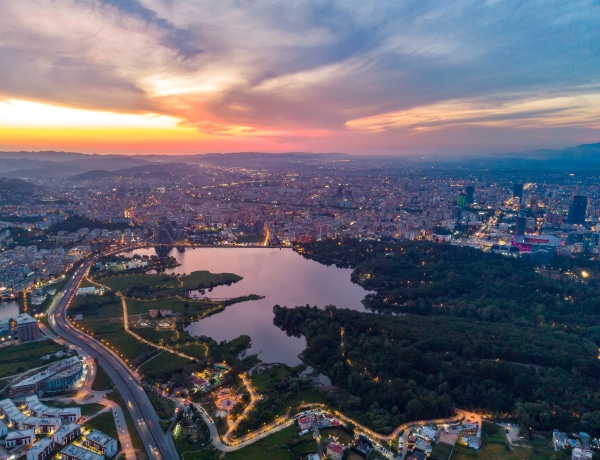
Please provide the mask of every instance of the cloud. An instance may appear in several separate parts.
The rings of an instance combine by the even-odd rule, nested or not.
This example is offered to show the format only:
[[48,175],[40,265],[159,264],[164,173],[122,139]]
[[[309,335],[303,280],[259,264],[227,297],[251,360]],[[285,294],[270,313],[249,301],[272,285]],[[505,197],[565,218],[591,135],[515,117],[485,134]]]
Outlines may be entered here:
[[159,42],[165,46],[176,50],[177,54],[185,59],[194,58],[203,52],[195,41],[196,37],[190,30],[179,28],[165,18],[161,17],[153,10],[144,6],[139,0],[101,0],[102,3],[117,8],[120,12],[140,19],[148,24],[156,27],[163,32]]
[[392,112],[385,113],[349,121],[345,124],[349,129],[373,132],[379,132],[392,129],[409,129],[417,131],[434,131],[457,125],[504,126],[519,129],[540,127],[577,126],[589,128],[600,128],[600,92],[573,96],[547,97],[536,99],[521,98],[509,101],[461,100],[453,100]]
[[290,2],[259,0],[243,2],[235,0],[105,0],[75,1],[29,0],[25,2],[0,2],[3,26],[0,32],[0,97],[41,102],[61,106],[140,114],[164,114],[179,120],[180,126],[195,126],[201,133],[230,138],[267,137],[274,141],[280,135],[284,145],[323,145],[339,151],[370,144],[393,152],[419,138],[426,148],[432,148],[423,133],[434,137],[443,131],[448,145],[462,145],[463,141],[450,136],[466,128],[481,147],[484,132],[499,151],[501,137],[490,134],[516,128],[537,133],[551,127],[585,131],[598,126],[595,108],[600,85],[600,62],[598,55],[600,8],[585,0],[535,2],[458,0],[442,3],[431,0],[384,2],[373,0],[301,0]]

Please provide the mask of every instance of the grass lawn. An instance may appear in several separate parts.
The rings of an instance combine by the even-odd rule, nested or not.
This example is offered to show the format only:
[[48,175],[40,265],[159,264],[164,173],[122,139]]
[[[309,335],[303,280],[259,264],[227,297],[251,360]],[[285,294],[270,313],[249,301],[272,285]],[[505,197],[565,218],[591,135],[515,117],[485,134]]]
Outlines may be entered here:
[[90,415],[101,410],[105,408],[105,406],[99,403],[87,403],[89,404],[84,404],[80,406],[82,416],[85,416]]
[[118,439],[118,432],[115,424],[114,419],[112,412],[107,412],[99,415],[93,418],[86,422],[85,426],[91,429],[96,429],[109,436],[113,437],[114,439]]
[[80,285],[79,286],[80,288],[91,287],[96,287],[97,285],[91,282],[86,278],[83,278]]
[[185,354],[196,358],[201,359],[206,357],[208,353],[208,346],[201,342],[197,342],[193,343],[189,343],[182,345],[176,347],[177,350]]
[[349,445],[353,441],[353,437],[349,431],[342,427],[333,427],[329,428],[319,429],[322,438],[326,439],[330,436],[336,437],[338,438],[337,442],[345,445]]
[[500,426],[490,423],[483,423],[483,446],[478,452],[462,446],[457,445],[452,456],[452,460],[482,459],[489,460],[542,460],[551,458],[554,452],[549,441],[537,440],[533,443],[531,448],[520,447],[518,448],[509,448],[506,438]]
[[291,426],[268,437],[260,440],[253,444],[240,450],[225,455],[223,459],[230,460],[293,460],[297,457],[290,452],[289,446],[292,446],[306,439],[311,440],[312,434],[308,434],[301,438],[298,436],[297,427]]
[[296,458],[300,458],[308,454],[313,453],[317,453],[318,449],[317,442],[313,439],[302,439],[297,443],[290,447],[290,449],[293,453]]
[[452,450],[452,446],[442,443],[438,443],[434,445],[432,453],[430,458],[433,460],[447,460]]
[[155,380],[163,380],[169,377],[170,374],[182,372],[185,366],[192,363],[192,361],[173,354],[168,352],[161,352],[161,354],[143,364],[138,370],[142,374],[144,378],[149,378]]
[[48,364],[57,359],[47,360],[39,359],[44,355],[66,349],[64,347],[48,340],[3,347],[0,351],[0,377],[9,376],[18,373],[24,372],[30,369],[42,366]]
[[117,331],[101,335],[97,338],[104,338],[112,347],[117,353],[130,360],[132,360],[147,352],[154,350],[153,348],[139,341],[122,329]]
[[363,460],[366,458],[356,452],[354,452],[350,450],[348,450],[348,453],[347,460]]
[[174,288],[179,287],[181,283],[176,276],[163,274],[125,274],[121,275],[113,276],[99,280],[100,283],[109,287],[113,290],[122,292],[123,293],[134,287],[149,291],[149,292]]
[[153,406],[159,418],[163,420],[170,420],[174,414],[174,403],[170,400],[159,395],[155,392],[151,390],[146,389],[145,391]]
[[69,310],[69,314],[72,315],[79,313],[83,314],[84,319],[89,319],[98,320],[112,318],[118,318],[123,316],[123,311],[121,303],[117,297],[117,301],[104,304],[98,307],[90,307],[89,302],[93,302],[98,300],[93,296],[80,296],[75,298],[75,300]]
[[197,444],[190,444],[176,443],[176,446],[181,455],[182,460],[215,460],[220,459],[220,452],[213,448],[212,446],[202,447],[199,449]]
[[143,338],[153,343],[160,344],[161,341],[174,340],[178,339],[178,334],[176,330],[170,329],[156,329],[149,327],[141,327],[137,328],[131,327],[131,319],[130,321],[130,329],[137,334]]
[[96,366],[96,375],[93,383],[91,388],[95,391],[102,391],[111,389],[113,386],[113,382],[105,371],[100,366]]
[[367,457],[367,460],[387,460],[387,457],[386,457],[378,451],[374,449],[372,449],[369,453]]
[[79,323],[85,330],[93,332],[95,339],[107,342],[117,353],[130,360],[140,356],[145,353],[154,350],[149,346],[144,344],[125,331],[123,325],[122,321],[104,320],[85,320]]
[[[295,372],[287,366],[283,365],[276,365],[252,377],[252,383],[259,394],[273,394],[274,386],[279,382],[288,380],[294,377]],[[268,403],[271,404],[276,412],[284,413],[288,407],[298,406],[304,403],[323,402],[323,395],[314,386],[310,386],[295,393],[285,401],[281,401],[280,398],[273,397]]]
[[[168,297],[164,298],[147,300],[133,299],[127,298],[128,315],[148,314],[148,310],[153,309],[159,310],[162,309],[169,309],[173,311],[182,313],[187,310],[191,313],[193,311],[203,310],[213,306],[213,302],[207,301],[199,301],[187,300],[177,297]],[[187,303],[188,308],[184,307]]]

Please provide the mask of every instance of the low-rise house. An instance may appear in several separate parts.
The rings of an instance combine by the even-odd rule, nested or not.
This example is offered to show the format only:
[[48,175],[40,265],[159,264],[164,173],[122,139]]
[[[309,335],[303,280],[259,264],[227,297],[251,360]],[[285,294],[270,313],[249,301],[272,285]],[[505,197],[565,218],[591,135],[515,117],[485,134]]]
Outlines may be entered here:
[[0,438],[4,437],[8,432],[8,429],[5,423],[1,420],[0,421]]
[[572,453],[571,460],[590,460],[594,457],[593,456],[592,452],[588,450],[583,450],[581,447],[577,447],[573,449]]
[[473,449],[478,450],[480,449],[482,444],[481,439],[480,437],[474,436],[470,436],[468,440],[468,447]]
[[421,451],[417,450],[416,450],[406,458],[408,459],[406,460],[426,460],[427,457],[425,453]]
[[427,454],[430,454],[432,450],[432,447],[430,443],[424,439],[420,438],[416,440],[415,445],[415,449],[421,450]]
[[298,426],[300,431],[305,431],[311,429],[313,426],[313,421],[312,417],[307,416],[303,416],[298,419]]
[[5,441],[5,445],[7,449],[11,449],[11,448],[33,444],[35,438],[35,434],[33,429],[27,429],[29,430],[13,431],[9,432],[6,436]]
[[555,429],[554,431],[553,429],[552,443],[556,451],[564,448],[567,446],[567,442],[568,438],[565,432],[560,432],[560,431]]
[[49,458],[54,448],[54,441],[50,438],[43,438],[32,446],[27,452],[26,456],[26,460],[44,460]]
[[70,444],[61,450],[61,454],[62,460],[105,460],[105,457],[103,455],[73,444]]
[[75,422],[81,418],[81,407],[72,407],[70,408],[66,408],[60,409],[60,418],[62,423],[70,423]]
[[330,442],[327,447],[327,454],[329,459],[336,460],[341,460],[343,456],[344,448],[344,446],[340,444],[334,442]]
[[85,447],[90,447],[95,450],[103,453],[106,457],[112,458],[118,452],[117,442],[115,439],[97,430],[94,430],[86,436],[84,443]]
[[69,423],[71,424],[61,426],[53,435],[53,439],[55,443],[63,446],[71,442],[75,439],[80,436],[81,432],[80,425],[75,423]]
[[61,427],[61,423],[60,419],[56,418],[43,418],[39,420],[37,429],[39,430],[38,432],[42,434],[48,434],[53,433]]

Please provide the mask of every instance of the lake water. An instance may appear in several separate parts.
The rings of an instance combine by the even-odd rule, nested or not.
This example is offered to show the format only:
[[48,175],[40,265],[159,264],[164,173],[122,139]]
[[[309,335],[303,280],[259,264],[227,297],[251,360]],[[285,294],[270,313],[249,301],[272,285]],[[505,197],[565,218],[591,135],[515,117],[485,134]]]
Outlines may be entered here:
[[17,301],[4,301],[0,303],[0,319],[12,318],[16,318],[19,313],[19,305]]
[[[181,265],[173,269],[166,270],[166,273],[188,273],[199,270],[207,270],[213,273],[231,272],[242,276],[243,280],[230,286],[220,286],[204,293],[206,297],[219,299],[236,297],[252,294],[262,295],[264,299],[239,303],[228,307],[222,312],[193,323],[186,330],[193,336],[207,335],[217,341],[233,339],[241,335],[250,335],[253,344],[247,354],[258,354],[259,358],[266,363],[281,362],[293,366],[301,362],[297,355],[306,347],[304,338],[289,337],[273,324],[273,306],[277,304],[290,307],[307,305],[322,307],[329,305],[362,311],[366,311],[361,301],[368,292],[350,281],[351,270],[322,265],[304,258],[290,249],[254,248],[195,248],[180,252],[174,249],[169,252]],[[155,249],[145,249],[126,254],[155,255]]]

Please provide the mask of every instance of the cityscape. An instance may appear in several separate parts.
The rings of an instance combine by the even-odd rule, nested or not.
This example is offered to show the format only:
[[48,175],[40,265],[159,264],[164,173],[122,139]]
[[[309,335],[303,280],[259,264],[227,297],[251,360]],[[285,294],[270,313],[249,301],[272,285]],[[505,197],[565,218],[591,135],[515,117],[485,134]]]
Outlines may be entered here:
[[592,460],[600,455],[600,8],[588,0],[529,2],[503,1],[277,0],[31,0],[0,3],[0,460]]
[[[386,412],[370,420],[355,416],[352,389],[336,383],[339,377],[313,357],[310,334],[287,353],[288,340],[261,332],[213,323],[208,334],[197,332],[203,323],[229,315],[226,324],[264,298],[263,314],[247,321],[293,330],[285,310],[268,303],[274,292],[290,290],[290,276],[298,277],[299,291],[314,290],[321,309],[327,307],[317,284],[303,285],[304,269],[313,272],[331,257],[341,269],[345,285],[362,285],[354,301],[333,295],[354,315],[397,313],[397,320],[429,317],[430,327],[440,318],[435,311],[420,312],[424,292],[400,304],[397,292],[377,287],[378,270],[365,271],[360,262],[342,262],[353,257],[349,241],[369,244],[371,253],[382,249],[387,261],[401,242],[414,241],[416,254],[448,246],[484,257],[517,263],[521,269],[586,290],[588,299],[569,288],[562,301],[581,312],[581,303],[595,305],[591,285],[598,276],[600,198],[597,175],[574,163],[562,168],[518,169],[482,164],[446,165],[432,162],[301,155],[276,156],[249,154],[229,158],[191,157],[191,163],[142,160],[142,165],[109,172],[92,169],[49,179],[15,167],[3,181],[5,199],[1,209],[1,340],[8,355],[3,365],[4,398],[1,402],[4,458],[112,458],[119,455],[125,458],[218,458],[222,455],[256,455],[278,435],[285,448],[272,458],[284,458],[285,451],[295,458],[447,458],[456,447],[489,455],[489,437],[499,436],[513,452],[525,449],[555,458],[591,458],[598,444],[591,409],[585,422],[548,420],[524,424],[517,405],[507,412],[491,406],[460,406],[448,394],[427,410],[418,397],[401,412]],[[353,319],[343,320],[341,340],[337,345],[352,370],[351,333]],[[486,307],[479,317],[483,325],[498,315],[518,321],[515,316]],[[515,361],[536,367],[539,356],[514,356]],[[262,273],[263,258],[286,276]],[[62,155],[47,153],[46,158],[64,172]],[[452,294],[443,304],[438,295],[433,307],[452,308]],[[259,347],[276,344],[280,354],[274,357]],[[218,256],[224,272],[209,270]],[[330,271],[319,274],[331,291]],[[396,273],[409,284],[413,272]],[[88,155],[70,154],[84,165]],[[488,298],[482,305],[498,304],[502,299]],[[346,253],[331,252],[328,241]],[[256,260],[245,271],[243,260]],[[26,186],[30,193],[10,193]],[[267,287],[255,280],[268,276]],[[565,329],[580,323],[565,321]],[[578,149],[599,149],[593,144]],[[268,336],[266,344],[256,334]]]

